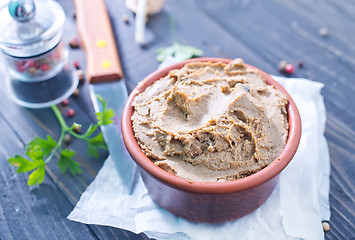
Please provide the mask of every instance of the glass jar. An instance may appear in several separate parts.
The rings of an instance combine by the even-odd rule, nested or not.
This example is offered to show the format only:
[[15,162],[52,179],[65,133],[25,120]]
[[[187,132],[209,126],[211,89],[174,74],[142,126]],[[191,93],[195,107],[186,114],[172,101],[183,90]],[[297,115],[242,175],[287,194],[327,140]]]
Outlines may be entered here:
[[67,49],[63,49],[64,47],[62,42],[60,42],[54,48],[47,52],[37,56],[25,57],[16,57],[9,55],[5,55],[5,57],[8,69],[10,75],[19,80],[26,81],[40,81],[48,79],[55,76],[62,70],[64,65],[67,61],[68,55]]
[[35,108],[49,107],[50,105],[58,103],[71,95],[78,85],[78,78],[73,72],[72,68],[68,67],[68,50],[62,40],[62,36],[65,19],[65,14],[63,8],[55,0],[37,0],[34,2],[31,0],[12,0],[0,6],[0,46],[5,64],[4,73],[7,77],[7,85],[9,89],[10,96],[19,104],[26,107]]

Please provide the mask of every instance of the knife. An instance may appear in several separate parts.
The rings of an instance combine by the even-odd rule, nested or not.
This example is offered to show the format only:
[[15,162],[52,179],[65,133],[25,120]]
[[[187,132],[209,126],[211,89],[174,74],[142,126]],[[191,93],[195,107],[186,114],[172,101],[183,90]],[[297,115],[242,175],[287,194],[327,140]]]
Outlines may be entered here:
[[86,73],[86,78],[90,84],[89,86],[91,98],[96,111],[100,110],[97,103],[96,94],[100,94],[107,103],[107,107],[113,109],[115,113],[114,124],[103,126],[101,129],[103,133],[110,153],[120,177],[127,187],[127,189],[131,194],[134,187],[137,171],[136,166],[127,151],[123,142],[120,125],[122,110],[127,98],[127,89],[123,77],[123,73],[109,16],[105,4],[104,0],[74,0],[78,30],[86,53],[87,64]]

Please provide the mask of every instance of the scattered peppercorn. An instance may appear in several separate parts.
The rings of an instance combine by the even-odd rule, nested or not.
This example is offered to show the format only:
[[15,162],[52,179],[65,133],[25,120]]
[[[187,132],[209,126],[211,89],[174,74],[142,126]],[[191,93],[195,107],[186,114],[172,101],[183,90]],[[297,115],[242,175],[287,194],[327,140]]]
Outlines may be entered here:
[[79,42],[77,37],[74,37],[70,42],[69,44],[70,48],[74,49],[78,49],[80,47]]
[[285,72],[285,68],[287,64],[288,63],[284,60],[280,61],[280,62],[278,66],[278,70],[280,73],[287,74]]
[[280,68],[285,68],[288,63],[284,60],[282,60],[281,62],[280,60],[279,67]]
[[63,140],[64,143],[68,145],[69,143],[70,145],[71,138],[70,134],[65,134]]
[[328,35],[328,29],[324,27],[323,27],[319,29],[319,34],[323,37],[329,36]]
[[78,61],[76,61],[74,62],[74,66],[78,71],[80,68],[80,66]]
[[80,92],[78,88],[73,92],[72,96],[74,96],[74,97],[78,96]]
[[283,60],[279,62],[278,70],[279,72],[286,75],[290,75],[294,73],[295,69],[294,65],[288,63],[284,60]]
[[286,68],[284,69],[286,74],[293,74],[295,70],[294,66],[292,64],[288,64],[284,67]]
[[324,221],[323,220],[322,225],[324,232],[326,232],[330,230],[330,226],[328,222]]
[[79,83],[83,83],[84,79],[84,74],[83,70],[79,69],[78,71],[77,69],[77,74],[79,79]]
[[75,114],[75,110],[71,108],[69,109],[65,112],[65,115],[68,117],[73,117]]
[[303,62],[300,60],[297,62],[297,65],[299,68],[303,68],[304,66]]
[[126,24],[128,25],[130,23],[129,20],[128,16],[126,15],[122,15],[122,21]]
[[63,106],[67,106],[69,103],[69,99],[65,99],[64,100],[63,99],[61,103]]
[[80,125],[76,125],[73,130],[75,133],[79,134],[81,131],[81,126]]

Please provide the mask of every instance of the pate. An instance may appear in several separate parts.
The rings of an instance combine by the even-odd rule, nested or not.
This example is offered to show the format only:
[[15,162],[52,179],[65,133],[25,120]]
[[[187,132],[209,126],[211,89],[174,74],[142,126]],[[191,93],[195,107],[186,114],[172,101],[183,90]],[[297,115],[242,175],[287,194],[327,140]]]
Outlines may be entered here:
[[241,59],[236,59],[228,64],[207,62],[192,62],[179,69],[170,71],[168,75],[156,81],[143,92],[136,96],[133,103],[134,111],[131,118],[133,130],[138,143],[144,153],[158,166],[170,173],[190,181],[210,182],[236,180],[250,175],[262,169],[272,162],[280,153],[286,143],[288,135],[288,123],[286,107],[288,103],[287,97],[283,93],[268,84],[258,70],[246,67]]

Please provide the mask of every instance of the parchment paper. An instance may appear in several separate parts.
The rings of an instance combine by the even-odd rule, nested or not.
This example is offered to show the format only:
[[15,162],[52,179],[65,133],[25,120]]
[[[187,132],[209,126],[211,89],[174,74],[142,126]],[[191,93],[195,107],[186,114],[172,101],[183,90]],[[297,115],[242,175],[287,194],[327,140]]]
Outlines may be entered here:
[[[304,79],[277,77],[273,77],[283,85],[293,98],[300,112],[302,124],[302,135],[299,147],[294,158],[287,167],[280,175],[279,182],[274,191],[267,201],[253,213],[235,221],[219,224],[193,223],[175,216],[155,204],[148,194],[140,175],[137,175],[136,184],[132,192],[125,185],[116,168],[120,166],[120,159],[108,158],[94,181],[83,194],[73,211],[68,217],[71,220],[88,224],[106,225],[129,230],[137,233],[144,232],[150,237],[158,239],[194,239],[198,240],[219,239],[313,239],[324,239],[321,221],[330,219],[329,201],[328,197],[329,191],[329,184],[330,164],[327,144],[324,136],[325,120],[325,108],[321,93],[322,84]],[[115,139],[105,139],[109,141],[115,141]]]

